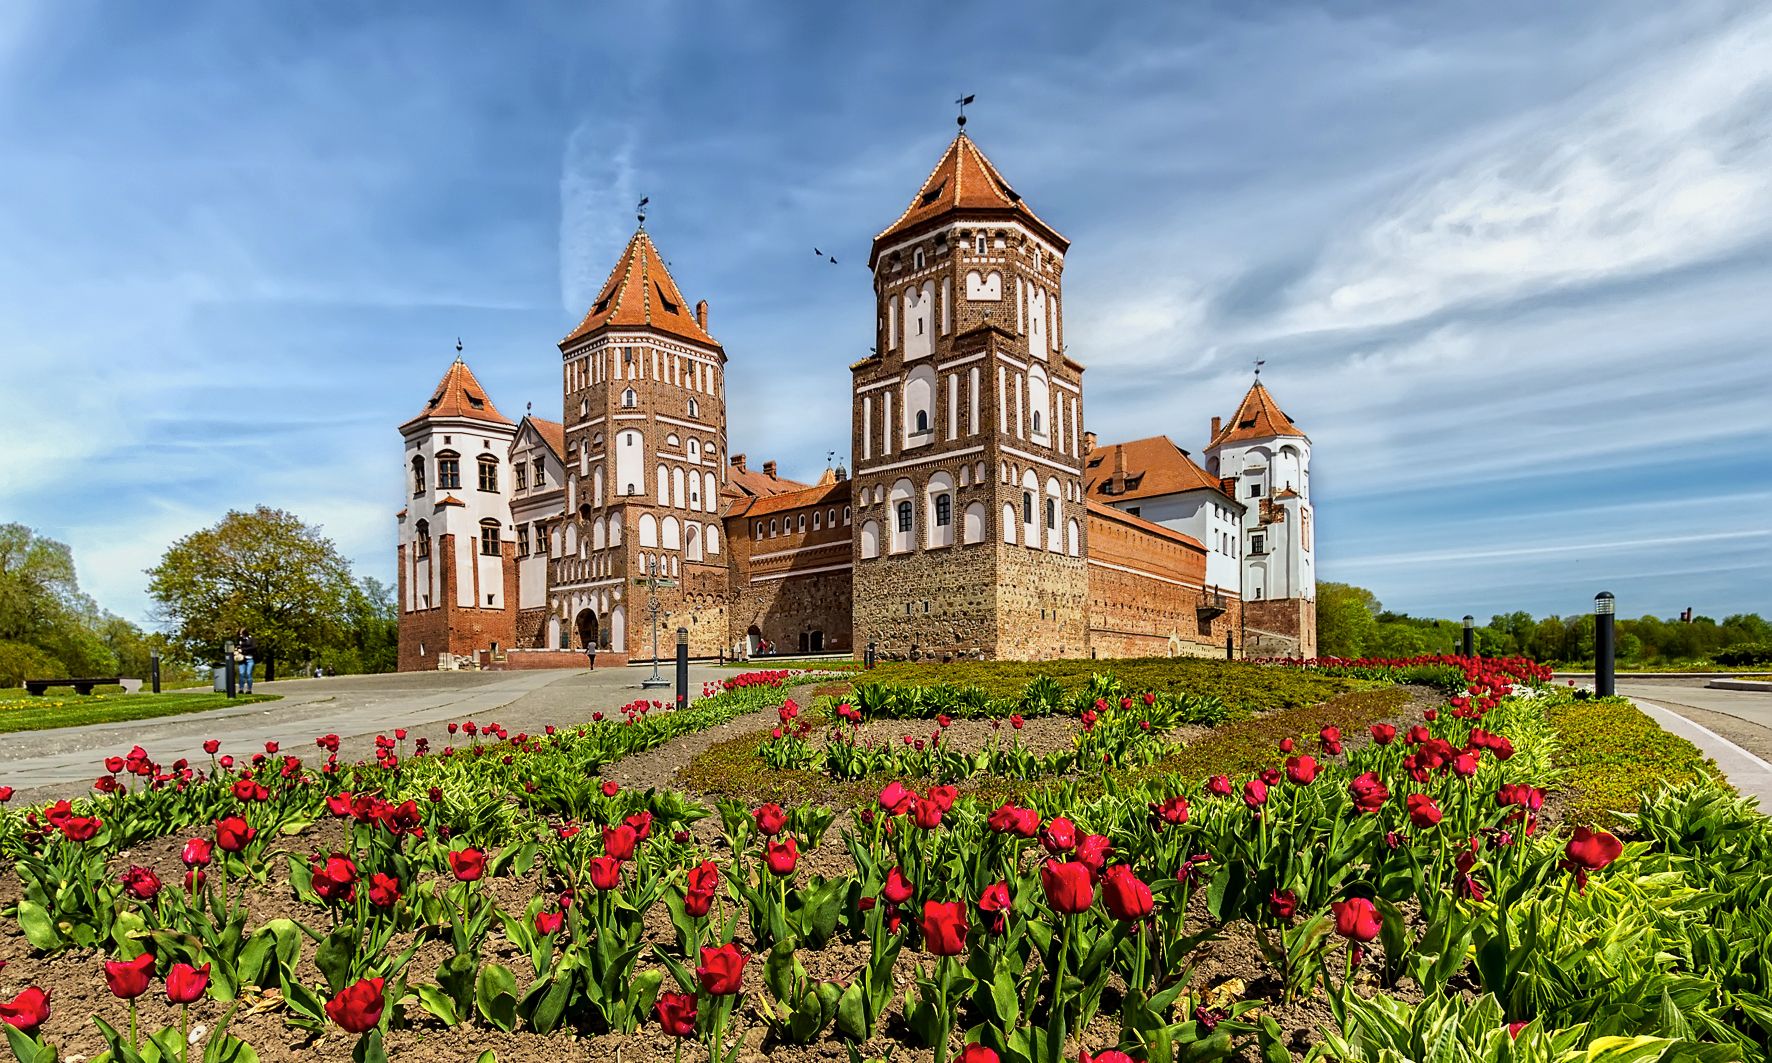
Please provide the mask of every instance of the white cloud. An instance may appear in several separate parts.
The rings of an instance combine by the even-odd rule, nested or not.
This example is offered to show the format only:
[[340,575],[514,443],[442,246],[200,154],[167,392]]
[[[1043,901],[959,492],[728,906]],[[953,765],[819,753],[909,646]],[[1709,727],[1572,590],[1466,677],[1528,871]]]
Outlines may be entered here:
[[584,121],[577,125],[565,141],[560,182],[560,261],[562,305],[569,313],[582,314],[598,293],[630,233],[629,225],[637,202],[634,137],[631,129],[612,130],[605,124]]

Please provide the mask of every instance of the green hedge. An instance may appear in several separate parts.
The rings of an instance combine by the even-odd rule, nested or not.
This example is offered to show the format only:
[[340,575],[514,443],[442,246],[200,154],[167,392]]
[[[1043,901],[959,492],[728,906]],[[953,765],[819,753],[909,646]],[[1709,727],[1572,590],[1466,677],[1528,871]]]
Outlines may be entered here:
[[1048,676],[1069,694],[1087,687],[1093,675],[1108,674],[1117,677],[1128,691],[1219,699],[1239,717],[1316,704],[1349,691],[1371,687],[1372,683],[1351,677],[1328,676],[1298,669],[1272,667],[1243,662],[1195,658],[1146,658],[1135,659],[1017,662],[887,663],[853,679],[858,688],[866,685],[973,688],[989,701],[1006,703],[1019,700],[1033,679]]
[[1731,667],[1737,667],[1767,664],[1772,664],[1772,643],[1742,643],[1714,653],[1712,659],[1716,664]]
[[1630,824],[1620,813],[1636,811],[1641,795],[1658,789],[1662,784],[1681,785],[1707,776],[1726,788],[1716,765],[1693,744],[1667,732],[1623,697],[1577,699],[1565,691],[1551,694],[1544,710],[1547,719],[1557,732],[1559,745],[1553,764],[1567,773],[1565,783],[1570,798],[1566,816],[1575,825],[1597,825],[1613,830],[1629,830]]

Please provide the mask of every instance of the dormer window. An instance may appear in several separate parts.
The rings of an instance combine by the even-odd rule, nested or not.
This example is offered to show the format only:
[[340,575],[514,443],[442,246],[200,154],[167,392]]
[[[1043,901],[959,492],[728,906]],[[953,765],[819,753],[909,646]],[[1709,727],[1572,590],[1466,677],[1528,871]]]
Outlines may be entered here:
[[659,299],[661,305],[665,312],[674,314],[679,312],[679,305],[669,299],[664,290],[661,283],[655,282],[655,286]]
[[484,409],[486,404],[483,398],[468,392],[467,397],[470,406],[475,409]]
[[931,189],[922,196],[919,201],[919,206],[922,207],[931,205],[938,199],[945,188],[945,180]]

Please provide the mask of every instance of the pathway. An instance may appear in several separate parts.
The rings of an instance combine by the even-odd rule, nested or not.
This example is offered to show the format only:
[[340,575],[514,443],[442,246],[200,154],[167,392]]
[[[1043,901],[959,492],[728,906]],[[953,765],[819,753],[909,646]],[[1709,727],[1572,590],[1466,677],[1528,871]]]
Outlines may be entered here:
[[1712,689],[1705,686],[1706,678],[1619,680],[1616,692],[1629,698],[1667,730],[1690,740],[1715,761],[1726,778],[1741,794],[1758,798],[1764,810],[1772,810],[1772,692]]
[[[446,723],[471,719],[502,724],[510,733],[542,731],[546,725],[569,726],[588,721],[593,712],[613,713],[641,695],[668,701],[675,690],[642,691],[639,685],[649,667],[589,671],[433,672],[291,680],[257,684],[256,692],[281,694],[283,699],[170,717],[9,734],[0,739],[0,784],[17,788],[17,803],[76,795],[102,772],[102,758],[140,744],[159,762],[167,765],[180,758],[205,762],[204,740],[219,739],[223,752],[245,758],[277,740],[282,751],[308,760],[323,757],[313,739],[329,733],[341,736],[340,759],[353,760],[370,755],[375,735],[408,728],[408,742],[426,736],[434,749],[465,740],[447,734]],[[691,664],[689,696],[698,697],[704,682],[733,675],[731,670]]]

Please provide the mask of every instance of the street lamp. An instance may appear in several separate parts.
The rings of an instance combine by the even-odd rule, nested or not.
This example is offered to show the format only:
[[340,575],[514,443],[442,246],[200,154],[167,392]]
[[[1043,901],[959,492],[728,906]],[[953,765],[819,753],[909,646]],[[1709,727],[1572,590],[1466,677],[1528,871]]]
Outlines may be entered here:
[[1475,656],[1474,643],[1474,617],[1467,614],[1462,619],[1463,626],[1462,631],[1462,656],[1470,658]]
[[642,681],[642,689],[654,689],[670,686],[670,681],[661,674],[659,668],[659,608],[657,589],[661,586],[676,586],[674,581],[660,579],[658,572],[660,557],[654,556],[649,561],[651,571],[642,581],[648,589],[648,607],[652,629],[652,650],[653,666],[651,674]]
[[1615,597],[1610,591],[1602,591],[1595,597],[1595,692],[1597,696],[1612,696],[1615,692]]

